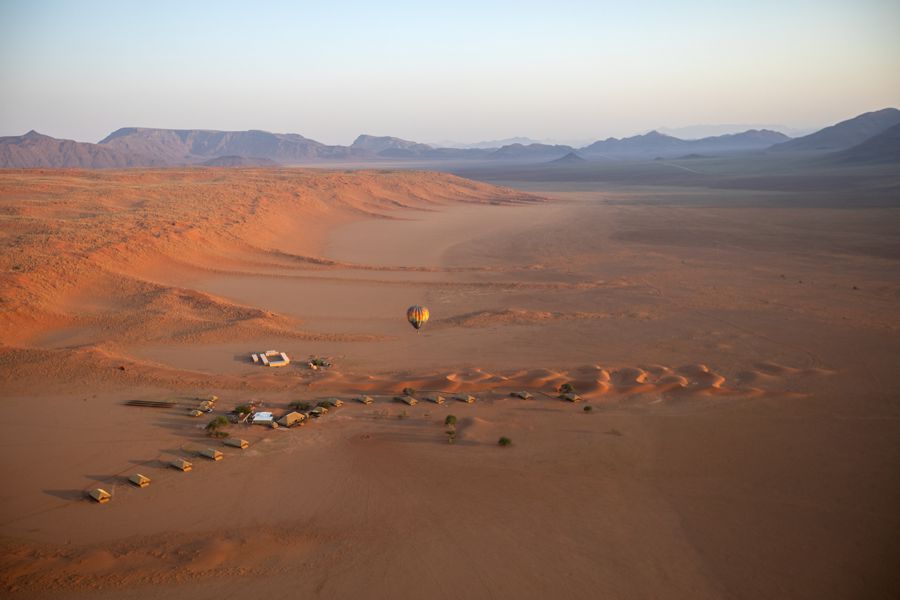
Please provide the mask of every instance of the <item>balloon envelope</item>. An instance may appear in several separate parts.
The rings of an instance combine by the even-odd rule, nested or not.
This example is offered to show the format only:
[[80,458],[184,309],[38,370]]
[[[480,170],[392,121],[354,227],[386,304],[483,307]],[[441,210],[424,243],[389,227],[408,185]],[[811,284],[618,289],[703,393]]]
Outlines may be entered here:
[[425,307],[418,305],[413,305],[407,309],[407,319],[414,328],[418,330],[429,320],[429,310]]

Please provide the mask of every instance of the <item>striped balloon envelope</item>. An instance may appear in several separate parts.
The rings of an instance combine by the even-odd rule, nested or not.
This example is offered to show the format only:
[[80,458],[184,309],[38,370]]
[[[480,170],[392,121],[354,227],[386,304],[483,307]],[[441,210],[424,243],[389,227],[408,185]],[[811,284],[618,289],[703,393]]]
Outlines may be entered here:
[[429,319],[429,308],[418,305],[412,305],[407,310],[407,319],[412,326],[418,331]]

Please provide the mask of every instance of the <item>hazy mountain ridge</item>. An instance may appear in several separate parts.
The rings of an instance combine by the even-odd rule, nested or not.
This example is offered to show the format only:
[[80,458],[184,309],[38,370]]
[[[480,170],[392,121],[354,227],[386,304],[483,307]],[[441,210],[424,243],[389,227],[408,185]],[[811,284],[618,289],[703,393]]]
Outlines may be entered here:
[[279,134],[256,130],[243,131],[181,130],[141,128],[121,128],[108,136],[99,143],[112,148],[155,157],[160,157],[173,164],[188,164],[222,156],[239,156],[264,158],[281,162],[300,162],[318,159],[335,159],[351,157],[352,149],[342,146],[329,146],[296,134]]
[[839,152],[835,156],[840,162],[855,163],[900,163],[900,123],[891,127],[855,146]]
[[158,158],[115,149],[103,145],[86,143],[54,138],[32,130],[21,136],[0,137],[0,168],[86,168],[93,169],[165,166],[166,162]]
[[850,148],[866,141],[900,122],[900,110],[893,108],[886,108],[881,110],[865,113],[822,129],[814,133],[773,146],[770,150],[774,152],[836,151]]
[[[607,138],[577,149],[567,145],[516,142],[496,148],[440,148],[391,136],[360,135],[350,146],[328,145],[297,134],[280,134],[257,130],[242,131],[190,130],[126,127],[117,130],[96,144],[57,139],[31,131],[26,135],[0,138],[0,168],[113,168],[191,165],[238,166],[266,166],[314,163],[323,161],[416,160],[447,161],[491,160],[526,163],[548,163],[572,154],[581,159],[645,160],[691,156],[713,156],[768,151],[825,152],[850,149],[900,123],[900,110],[889,108],[852,118],[793,141],[782,133],[765,129],[686,140],[655,131],[625,138]],[[889,135],[855,152],[853,160],[880,160],[880,152],[890,158],[896,150],[897,138]]]
[[690,153],[718,154],[762,150],[790,139],[782,133],[768,130],[749,130],[735,134],[728,134],[692,140],[685,140],[654,131],[641,135],[618,139],[612,138],[598,141],[581,149],[581,154],[588,157],[603,157],[628,158],[673,157]]

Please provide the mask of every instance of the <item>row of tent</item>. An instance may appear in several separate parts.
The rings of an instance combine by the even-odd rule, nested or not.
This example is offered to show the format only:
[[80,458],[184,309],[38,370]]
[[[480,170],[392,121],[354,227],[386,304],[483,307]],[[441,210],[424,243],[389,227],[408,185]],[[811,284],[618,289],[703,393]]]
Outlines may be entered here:
[[[107,503],[112,499],[112,495],[109,491],[98,487],[88,491],[88,497],[98,503],[103,504]],[[128,482],[139,488],[144,488],[149,486],[152,482],[151,478],[141,473],[135,473],[127,477]],[[183,472],[190,472],[193,467],[193,463],[184,458],[178,457],[167,463],[170,467]],[[224,454],[220,451],[213,448],[205,448],[198,451],[197,454],[214,461],[218,461],[224,459]],[[223,444],[227,446],[237,448],[242,450],[249,447],[249,442],[243,439],[237,438],[228,438],[223,440]]]

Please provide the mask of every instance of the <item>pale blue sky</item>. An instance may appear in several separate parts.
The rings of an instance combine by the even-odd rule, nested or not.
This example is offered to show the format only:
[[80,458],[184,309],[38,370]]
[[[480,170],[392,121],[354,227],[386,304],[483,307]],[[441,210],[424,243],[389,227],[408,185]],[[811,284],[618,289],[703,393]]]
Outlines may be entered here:
[[299,133],[327,143],[349,143],[360,133],[398,136],[419,141],[492,139],[521,135],[537,138],[592,139],[702,123],[775,123],[810,128],[888,106],[900,106],[900,3],[895,0],[751,1],[537,1],[428,3],[320,2],[81,1],[1,0],[0,5],[0,135],[17,135],[33,129],[58,137],[94,142],[121,126],[264,130]]

